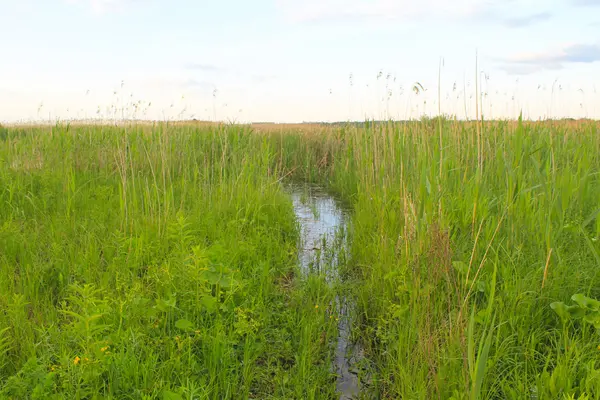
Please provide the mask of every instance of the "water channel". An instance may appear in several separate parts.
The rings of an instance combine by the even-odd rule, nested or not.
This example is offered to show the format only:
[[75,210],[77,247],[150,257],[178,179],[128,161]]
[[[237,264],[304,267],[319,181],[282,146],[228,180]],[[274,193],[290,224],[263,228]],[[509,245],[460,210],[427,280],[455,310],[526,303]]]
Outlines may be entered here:
[[[294,185],[288,188],[293,202],[294,210],[301,227],[301,241],[299,247],[299,262],[303,273],[307,274],[316,273],[323,273],[330,284],[336,284],[339,280],[338,269],[345,260],[344,255],[348,248],[348,242],[346,233],[350,216],[347,210],[332,196],[317,186]],[[346,400],[359,398],[360,386],[359,379],[355,369],[357,361],[360,355],[360,349],[350,341],[352,307],[345,297],[337,296],[336,305],[339,315],[337,343],[332,368],[337,376],[337,390],[340,395],[340,399]]]

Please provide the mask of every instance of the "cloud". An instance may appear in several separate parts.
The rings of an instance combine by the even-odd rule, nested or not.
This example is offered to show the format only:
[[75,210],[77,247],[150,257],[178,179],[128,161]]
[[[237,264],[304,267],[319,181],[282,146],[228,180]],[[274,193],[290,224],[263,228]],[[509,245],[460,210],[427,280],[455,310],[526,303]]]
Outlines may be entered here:
[[183,88],[195,90],[203,92],[210,92],[216,89],[216,85],[214,83],[206,81],[200,81],[193,79],[189,79],[179,84],[183,87]]
[[512,64],[511,63],[501,64],[500,68],[506,72],[511,75],[527,75],[535,73],[540,71],[544,69],[553,70],[558,70],[563,68],[563,66],[559,64],[549,64],[543,67],[539,65],[533,64],[516,63]]
[[600,0],[571,0],[571,3],[577,6],[600,6]]
[[251,80],[257,83],[262,83],[276,79],[276,76],[274,75],[266,75],[258,74],[254,74],[250,76]]
[[534,24],[539,22],[543,22],[549,20],[552,16],[552,14],[548,12],[542,12],[522,17],[508,18],[501,21],[505,26],[513,28],[518,28],[530,26]]
[[600,61],[600,45],[594,44],[574,44],[564,47],[557,51],[537,54],[521,55],[500,60],[500,68],[511,74],[528,74],[543,70],[556,70],[564,68],[565,64],[574,63],[592,63]]
[[186,64],[186,69],[198,71],[215,73],[222,72],[226,72],[227,68],[222,67],[211,64],[195,63],[191,63],[187,65]]
[[184,68],[191,71],[204,73],[205,74],[212,74],[213,78],[217,75],[222,78],[225,77],[236,79],[243,78],[255,83],[262,83],[276,79],[276,75],[272,74],[261,74],[251,73],[237,68],[221,66],[213,64],[197,63],[190,63],[184,66]]
[[[454,21],[493,23],[512,28],[526,27],[550,19],[553,15],[549,12],[540,12],[528,15],[515,16],[515,11],[527,6],[539,9],[545,5],[541,0],[423,0],[419,1],[407,0],[306,0],[301,2],[294,0],[276,0],[276,5],[281,15],[289,22],[311,24],[337,22],[399,21],[414,22],[426,19],[440,19]],[[574,0],[578,1],[593,1],[591,0]]]
[[308,23],[324,22],[338,19],[351,20],[385,19],[390,20],[419,18],[429,16],[464,16],[473,14],[490,2],[490,0],[456,0],[451,2],[444,0],[423,0],[419,1],[399,0],[309,0],[302,1],[291,0],[276,0],[276,6],[283,17],[293,22]]
[[139,0],[66,0],[67,3],[76,4],[87,4],[94,12],[98,14],[102,14],[114,12],[120,12],[124,10],[128,6],[132,4],[141,1]]
[[216,87],[215,83],[205,80],[199,80],[192,77],[160,76],[146,76],[130,80],[126,83],[135,91],[139,89],[148,90],[148,89],[163,92],[173,92],[188,91],[197,93],[210,94]]

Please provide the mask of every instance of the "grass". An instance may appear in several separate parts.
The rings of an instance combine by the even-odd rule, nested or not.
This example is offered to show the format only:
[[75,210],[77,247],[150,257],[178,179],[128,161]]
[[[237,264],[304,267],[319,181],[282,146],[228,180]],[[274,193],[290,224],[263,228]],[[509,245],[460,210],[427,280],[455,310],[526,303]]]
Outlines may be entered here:
[[57,127],[46,129],[10,130],[1,143],[0,266],[0,327],[4,351],[0,356],[1,395],[8,398],[251,398],[322,398],[330,395],[326,342],[320,338],[335,328],[331,321],[313,306],[327,303],[333,294],[319,277],[304,281],[295,281],[297,228],[290,202],[278,184],[279,174],[272,167],[274,155],[267,142],[242,128],[203,130],[158,126],[153,128]]
[[[0,398],[130,398],[134,399],[337,398],[331,367],[337,328],[328,306],[342,290],[356,305],[353,335],[364,348],[369,379],[363,387],[366,398],[404,399],[590,399],[600,397],[599,303],[600,295],[600,124],[593,122],[459,122],[446,119],[427,119],[423,121],[284,129],[176,124],[97,126],[9,127],[0,134]],[[297,263],[298,226],[284,183],[288,180],[318,183],[351,207],[350,252],[342,269],[345,285],[330,286],[322,275],[301,276]]]

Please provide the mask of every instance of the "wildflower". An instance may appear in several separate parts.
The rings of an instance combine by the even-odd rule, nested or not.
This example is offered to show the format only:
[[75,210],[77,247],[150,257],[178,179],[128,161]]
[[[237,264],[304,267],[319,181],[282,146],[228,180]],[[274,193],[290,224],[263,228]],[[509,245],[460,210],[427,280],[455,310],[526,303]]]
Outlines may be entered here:
[[600,350],[600,345],[598,345],[597,349]]
[[318,309],[319,306],[317,305],[319,304],[315,305],[315,309]]
[[103,347],[99,350],[104,353],[105,352],[108,350],[109,346],[104,346],[106,347]]
[[76,356],[73,361],[74,366],[75,365],[78,365],[79,364],[81,360],[79,356]]

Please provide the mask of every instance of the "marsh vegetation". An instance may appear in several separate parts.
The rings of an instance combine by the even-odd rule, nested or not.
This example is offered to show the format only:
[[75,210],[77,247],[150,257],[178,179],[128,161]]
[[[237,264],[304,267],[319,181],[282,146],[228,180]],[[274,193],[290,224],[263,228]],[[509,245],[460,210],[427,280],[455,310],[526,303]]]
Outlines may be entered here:
[[[600,260],[600,124],[593,122],[459,122],[443,118],[409,122],[257,129],[246,125],[140,124],[117,126],[60,125],[3,128],[0,134],[0,397],[11,399],[85,398],[178,399],[340,399],[336,366],[340,329],[347,329],[347,341],[358,345],[361,355],[352,365],[363,398],[400,399],[592,399],[600,396]],[[318,186],[344,210],[344,223],[318,247],[319,263],[303,261],[302,221],[298,217],[301,203],[315,220],[326,218],[311,190],[290,192],[289,184]],[[341,300],[353,306],[344,314]]]

